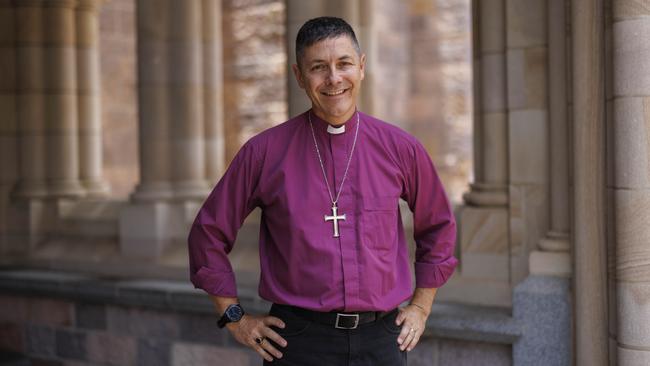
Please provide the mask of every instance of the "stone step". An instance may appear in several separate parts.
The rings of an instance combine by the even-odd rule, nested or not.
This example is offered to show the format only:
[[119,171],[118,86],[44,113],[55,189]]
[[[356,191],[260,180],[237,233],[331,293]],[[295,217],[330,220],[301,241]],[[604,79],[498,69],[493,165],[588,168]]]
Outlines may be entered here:
[[60,205],[61,222],[60,233],[65,236],[70,237],[99,238],[117,238],[119,231],[119,214],[121,209],[128,203],[124,201],[106,200],[83,200]]

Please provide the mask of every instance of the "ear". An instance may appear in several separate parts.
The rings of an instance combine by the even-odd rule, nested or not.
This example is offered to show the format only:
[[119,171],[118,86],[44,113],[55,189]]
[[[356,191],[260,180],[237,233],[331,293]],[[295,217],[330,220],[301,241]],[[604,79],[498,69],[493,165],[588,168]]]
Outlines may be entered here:
[[365,69],[366,55],[364,54],[362,54],[360,58],[360,71],[361,75],[360,80],[363,80],[365,76]]
[[300,87],[300,88],[305,89],[305,88],[302,75],[300,68],[297,64],[292,64],[292,69],[297,82]]

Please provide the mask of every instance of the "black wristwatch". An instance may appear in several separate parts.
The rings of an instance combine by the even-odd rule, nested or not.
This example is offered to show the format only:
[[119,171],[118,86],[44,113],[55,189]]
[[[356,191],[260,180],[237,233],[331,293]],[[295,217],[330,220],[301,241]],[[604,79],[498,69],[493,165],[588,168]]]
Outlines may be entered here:
[[235,322],[240,321],[244,314],[244,311],[240,304],[230,304],[226,309],[222,317],[219,319],[217,324],[219,328],[223,328],[227,324],[231,322]]

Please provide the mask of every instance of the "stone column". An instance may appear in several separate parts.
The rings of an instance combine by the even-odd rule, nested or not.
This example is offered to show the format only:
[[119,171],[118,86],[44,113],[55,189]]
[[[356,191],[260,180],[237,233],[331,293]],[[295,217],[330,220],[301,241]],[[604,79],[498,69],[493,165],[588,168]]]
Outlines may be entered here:
[[475,131],[479,132],[475,146],[479,150],[476,154],[475,182],[471,187],[471,191],[463,196],[467,204],[475,206],[504,206],[508,203],[507,188],[508,174],[507,133],[506,56],[506,15],[505,0],[488,0],[474,3],[478,27],[475,31],[474,49],[478,57],[478,74],[474,77],[478,85],[475,97],[475,108],[477,112],[477,117]]
[[550,164],[550,228],[545,237],[540,240],[538,250],[531,253],[529,265],[531,274],[567,277],[571,275],[571,268],[569,248],[569,226],[570,222],[569,191],[568,116],[566,34],[567,21],[565,0],[548,0],[548,26],[549,50],[548,57],[549,73],[548,77],[549,87],[549,132],[550,136],[548,148]]
[[[140,119],[140,158],[141,182],[132,197],[137,201],[156,201],[174,198],[183,199],[204,199],[210,188],[206,180],[206,175],[205,108],[221,108],[222,100],[207,99],[204,93],[206,86],[214,82],[214,69],[220,64],[220,60],[208,59],[210,55],[216,56],[213,45],[205,54],[203,48],[207,30],[217,31],[216,27],[203,23],[204,5],[214,13],[216,3],[197,1],[188,2],[140,0],[137,4],[138,32],[138,56]],[[208,111],[210,139],[214,140],[214,133],[219,130],[220,116],[213,111]],[[212,80],[203,80],[204,68],[207,64]],[[211,39],[220,36],[216,33]]]
[[99,0],[79,0],[76,12],[76,26],[78,97],[79,145],[80,179],[87,193],[92,196],[105,195],[108,191],[108,187],[102,178],[102,155],[101,120],[99,54],[98,35],[99,31],[98,14]]
[[[507,188],[508,178],[508,138],[506,74],[506,0],[482,0],[473,2],[474,32],[473,46],[475,58],[474,76],[475,88],[474,102],[475,114],[474,130],[475,138],[475,180],[470,189],[463,197],[465,203],[460,212],[460,232],[459,239],[462,261],[461,276],[451,282],[447,293],[457,293],[448,300],[461,300],[470,296],[469,301],[497,305],[508,306],[511,302],[511,291],[509,279],[508,198]],[[458,282],[458,290],[454,290]]]
[[45,90],[47,94],[45,111],[47,140],[48,193],[53,197],[77,197],[83,195],[84,191],[79,179],[79,147],[78,124],[77,75],[75,24],[75,0],[45,0],[43,9],[45,50],[44,55],[45,76]]
[[606,280],[605,207],[605,164],[604,127],[605,123],[604,106],[605,97],[604,93],[603,26],[603,0],[574,0],[571,5],[572,43],[573,158],[574,180],[573,205],[574,209],[573,224],[574,233],[575,343],[576,365],[608,365],[607,304]]
[[199,205],[206,197],[210,188],[218,179],[223,166],[223,151],[221,107],[221,61],[220,0],[185,1],[165,0],[137,0],[140,121],[140,158],[141,182],[132,197],[134,201],[120,215],[120,243],[122,252],[127,256],[156,258],[171,243],[185,241],[188,229]]
[[[134,258],[156,259],[172,241],[173,232],[169,225],[174,223],[173,211],[170,202],[173,197],[172,180],[173,161],[171,152],[172,118],[168,104],[172,102],[170,86],[171,79],[172,59],[171,29],[174,15],[169,0],[138,0],[136,4],[138,77],[140,182],[132,196],[132,203],[120,213],[120,248],[123,255]],[[176,216],[177,222],[182,220]]]
[[206,177],[208,185],[215,185],[225,169],[225,146],[223,116],[223,101],[222,36],[222,15],[221,0],[203,0],[202,20],[203,44],[203,58],[204,102],[203,106],[205,134]]
[[47,150],[47,144],[45,126],[45,95],[44,58],[45,52],[43,40],[43,9],[41,0],[15,2],[16,28],[16,78],[17,86],[16,93],[17,119],[18,133],[20,137],[19,150],[18,179],[14,193],[17,197],[28,198],[41,198],[47,194],[46,182],[47,174],[46,164]]
[[295,80],[294,73],[291,66],[296,63],[295,52],[295,41],[299,28],[309,19],[319,16],[325,15],[327,3],[322,0],[305,1],[301,0],[286,0],[286,19],[287,25],[286,30],[287,54],[288,102],[288,113],[289,117],[295,116],[310,108],[311,105],[308,98]]
[[510,244],[510,265],[511,283],[517,284],[529,275],[529,262],[530,252],[536,249],[540,240],[548,229],[549,212],[548,207],[549,148],[548,103],[549,98],[548,83],[548,63],[547,0],[507,0],[507,55],[508,137],[509,203],[510,215],[509,234]]
[[18,145],[19,139],[17,117],[17,101],[16,94],[17,84],[16,69],[17,65],[16,28],[15,22],[16,13],[10,0],[0,0],[0,64],[4,65],[0,73],[0,123],[0,258],[7,258],[10,251],[9,231],[12,230],[10,206],[11,202],[10,194],[18,176]]
[[[375,30],[377,19],[375,12],[376,0],[359,0],[359,9],[355,11],[354,9],[349,10],[347,16],[355,21],[353,25],[358,39],[362,48],[362,52],[366,54],[365,76],[362,85],[362,90],[359,99],[358,108],[364,112],[370,114],[375,114],[377,110],[376,100],[377,82],[375,75],[378,65],[378,44],[377,40],[378,36]],[[356,18],[352,19],[353,14]]]
[[616,244],[616,286],[618,309],[618,364],[622,366],[650,364],[650,257],[650,216],[649,212],[650,202],[650,39],[650,7],[641,2],[613,0],[613,67],[614,119],[613,130],[614,162],[614,228]]
[[169,145],[170,127],[170,117],[166,106],[169,100],[168,77],[169,50],[167,42],[171,18],[167,1],[153,1],[141,0],[136,3],[137,29],[138,93],[139,108],[139,159],[140,181],[132,197],[136,201],[147,201],[151,202],[172,198]]
[[604,0],[605,34],[605,88],[606,102],[605,111],[606,125],[605,129],[606,139],[606,203],[607,213],[605,218],[606,222],[607,280],[607,296],[609,359],[609,365],[617,365],[618,334],[617,305],[617,291],[616,264],[617,260],[616,251],[615,208],[615,180],[614,157],[615,153],[614,144],[614,92],[613,77],[614,73],[613,60],[613,21],[612,0]]
[[209,188],[205,179],[205,161],[204,116],[203,112],[204,98],[203,62],[202,55],[203,36],[202,31],[202,1],[181,2],[177,1],[170,1],[169,48],[168,90],[169,94],[168,105],[170,120],[170,144],[169,157],[172,164],[171,179],[175,198],[184,199],[203,199],[207,196]]

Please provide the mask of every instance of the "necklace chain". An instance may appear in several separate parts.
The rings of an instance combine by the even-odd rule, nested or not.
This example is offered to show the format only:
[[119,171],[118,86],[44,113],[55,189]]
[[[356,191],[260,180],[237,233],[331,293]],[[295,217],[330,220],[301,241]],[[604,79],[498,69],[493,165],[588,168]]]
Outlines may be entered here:
[[314,131],[313,125],[311,119],[311,110],[308,114],[308,118],[317,154],[328,191],[330,199],[333,205],[336,206],[338,201],[344,184],[347,177],[348,171],[355,148],[357,140],[360,125],[360,121],[359,112],[356,112],[357,118],[357,127],[356,129],[352,147],[341,183],[341,185],[337,193],[336,198],[333,196],[324,166]]

